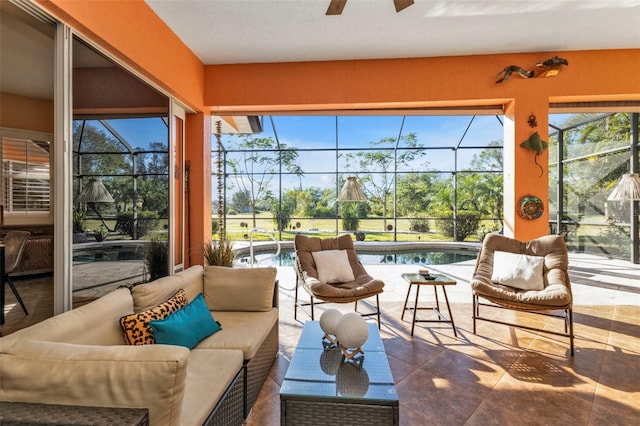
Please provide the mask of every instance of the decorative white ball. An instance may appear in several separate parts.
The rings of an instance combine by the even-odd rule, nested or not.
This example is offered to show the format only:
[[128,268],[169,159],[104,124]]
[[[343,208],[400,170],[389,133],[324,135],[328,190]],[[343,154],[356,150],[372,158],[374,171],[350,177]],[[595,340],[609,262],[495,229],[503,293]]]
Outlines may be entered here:
[[321,329],[328,335],[336,335],[337,325],[342,317],[342,313],[336,309],[329,309],[324,311],[319,320]]
[[353,312],[343,315],[337,325],[337,331],[336,336],[341,345],[350,349],[360,348],[367,340],[369,332],[367,324],[360,314]]

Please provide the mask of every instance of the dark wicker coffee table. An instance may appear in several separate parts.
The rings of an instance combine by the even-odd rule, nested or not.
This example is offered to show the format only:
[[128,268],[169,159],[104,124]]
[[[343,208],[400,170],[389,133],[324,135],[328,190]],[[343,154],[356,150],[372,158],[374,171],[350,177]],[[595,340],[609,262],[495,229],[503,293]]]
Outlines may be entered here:
[[399,401],[382,341],[376,324],[369,324],[369,338],[363,346],[364,358],[361,366],[345,361],[339,348],[324,350],[321,339],[323,334],[318,321],[307,321],[304,328],[280,390],[281,410],[281,425],[293,425],[297,426],[326,424],[375,425],[399,425]]

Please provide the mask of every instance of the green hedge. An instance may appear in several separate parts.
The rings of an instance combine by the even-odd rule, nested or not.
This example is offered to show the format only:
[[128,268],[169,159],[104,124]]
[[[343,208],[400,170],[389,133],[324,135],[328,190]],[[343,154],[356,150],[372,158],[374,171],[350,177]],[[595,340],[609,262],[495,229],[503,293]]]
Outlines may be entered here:
[[[147,235],[150,231],[155,229],[158,227],[160,218],[158,213],[154,211],[141,211],[137,213],[137,238],[140,239]],[[124,233],[128,235],[132,238],[135,238],[134,231],[134,225],[133,212],[124,212],[117,215],[116,230]]]

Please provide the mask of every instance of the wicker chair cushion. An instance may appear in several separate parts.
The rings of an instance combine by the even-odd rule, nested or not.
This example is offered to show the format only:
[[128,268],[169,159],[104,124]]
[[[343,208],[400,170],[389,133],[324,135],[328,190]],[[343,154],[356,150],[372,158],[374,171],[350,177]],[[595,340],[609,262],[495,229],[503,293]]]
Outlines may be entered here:
[[544,258],[540,256],[531,256],[499,251],[494,251],[492,281],[497,283],[524,290],[542,290],[544,286],[543,274]]
[[318,271],[318,278],[321,282],[328,283],[336,283],[349,282],[355,280],[349,261],[346,250],[323,250],[321,251],[311,252]]
[[[357,256],[351,235],[346,234],[339,237],[322,239],[315,237],[308,237],[301,235],[295,235],[295,247],[297,259],[297,265],[303,278],[303,285],[311,294],[321,299],[345,299],[356,300],[364,297],[382,292],[384,285],[382,281],[371,277],[365,270]],[[318,280],[318,272],[312,253],[323,250],[346,250],[350,265],[355,279],[351,282],[326,284]]]
[[[486,236],[476,262],[476,268],[471,284],[473,292],[494,302],[513,308],[532,309],[541,308],[552,309],[569,308],[572,304],[572,297],[568,275],[568,251],[563,238],[557,235],[549,235],[526,242],[522,242],[497,234],[491,234]],[[544,286],[542,290],[524,290],[494,283],[492,279],[494,251],[499,251],[544,257],[543,280]]]

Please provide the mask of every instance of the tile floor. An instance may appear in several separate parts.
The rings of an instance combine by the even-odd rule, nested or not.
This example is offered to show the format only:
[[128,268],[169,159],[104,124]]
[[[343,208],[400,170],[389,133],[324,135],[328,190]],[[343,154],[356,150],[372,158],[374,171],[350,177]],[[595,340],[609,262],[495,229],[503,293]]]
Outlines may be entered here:
[[[458,334],[456,339],[449,324],[420,323],[416,325],[414,336],[410,337],[410,322],[399,320],[408,285],[401,279],[400,274],[417,270],[419,266],[367,265],[369,273],[386,281],[385,292],[381,295],[382,321],[381,331],[400,401],[400,425],[504,425],[515,424],[636,425],[640,416],[640,266],[589,255],[570,255],[571,275],[574,296],[575,356],[570,358],[567,338],[530,332],[485,322],[479,322],[476,336],[472,333],[470,279],[473,269],[473,262],[428,267],[457,279],[459,285],[447,288]],[[293,319],[293,289],[296,276],[292,267],[280,267],[278,275],[280,286],[280,354],[246,424],[252,426],[279,425],[279,389],[303,326]],[[17,280],[16,283],[32,314],[25,318],[10,291],[7,295],[7,322],[0,330],[6,334],[52,315],[51,277],[39,277],[32,280]],[[561,319],[531,318],[521,313],[499,310],[499,315],[552,329],[562,329]],[[433,292],[421,290],[421,300],[426,306],[433,300]],[[324,305],[349,312],[354,305]],[[309,319],[301,312],[299,320]]]
[[[418,323],[411,338],[408,316],[401,322],[400,317],[408,285],[400,277],[400,273],[419,269],[413,266],[366,266],[370,274],[386,281],[385,291],[380,298],[383,313],[381,331],[400,401],[400,425],[506,425],[515,424],[636,425],[640,416],[640,266],[582,255],[573,257],[571,274],[574,297],[575,357],[569,357],[568,338],[531,332],[486,322],[478,322],[476,336],[472,332],[470,279],[474,262],[428,267],[456,278],[458,285],[447,289],[458,334],[456,339],[449,324]],[[278,275],[281,283],[280,304],[280,354],[246,424],[251,426],[278,425],[280,413],[278,392],[301,331],[301,324],[293,319],[293,296],[294,270],[281,269]],[[547,328],[562,330],[562,320],[500,310],[495,313],[509,320],[515,319]],[[433,292],[422,290],[420,300],[427,306],[433,301]],[[353,309],[353,304],[342,306],[333,304],[325,306],[346,311]],[[308,316],[301,314],[298,319],[307,320]]]

